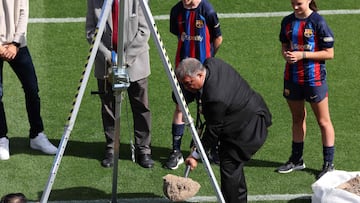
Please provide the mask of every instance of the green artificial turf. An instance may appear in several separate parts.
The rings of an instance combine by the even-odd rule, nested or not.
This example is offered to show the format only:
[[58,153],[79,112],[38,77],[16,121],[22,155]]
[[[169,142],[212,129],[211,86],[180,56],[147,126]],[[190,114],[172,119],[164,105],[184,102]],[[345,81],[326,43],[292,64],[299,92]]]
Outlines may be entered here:
[[[263,95],[273,115],[273,123],[266,143],[247,165],[245,169],[249,195],[282,194],[312,194],[311,186],[322,164],[322,149],[320,132],[313,114],[309,111],[304,157],[307,167],[304,171],[287,174],[274,173],[275,168],[287,160],[291,149],[291,116],[282,94],[282,78],[284,63],[280,53],[280,43],[278,39],[281,17],[269,18],[220,18],[224,40],[217,56],[231,64],[247,79],[251,86]],[[53,143],[59,144],[76,94],[89,51],[89,45],[85,39],[84,22],[75,23],[30,23],[28,27],[28,45],[35,64],[39,83],[45,132]],[[174,105],[171,98],[171,87],[154,43],[151,38],[150,47],[152,74],[149,81],[150,97],[150,105],[152,112],[152,148],[155,167],[149,170],[143,169],[131,161],[130,142],[132,138],[132,117],[129,103],[126,96],[122,103],[121,118],[120,157],[117,189],[119,198],[163,197],[162,186],[162,177],[167,174],[183,175],[184,169],[183,165],[177,170],[171,171],[161,167],[166,160],[171,148],[171,122]],[[329,91],[329,104],[336,135],[336,146],[335,163],[337,170],[358,171],[358,158],[359,114],[358,85],[360,54],[360,40],[357,36],[360,31],[358,24],[360,15],[328,15],[324,16],[335,35],[335,58],[327,63]],[[89,94],[96,89],[94,77],[91,73],[74,126],[51,191],[50,200],[83,200],[110,199],[112,192],[112,170],[101,167],[105,139],[102,130],[98,95]],[[23,92],[16,76],[6,63],[4,70],[4,100],[9,130],[11,159],[7,161],[0,161],[0,195],[12,192],[22,192],[31,200],[39,200],[49,177],[54,158],[30,149],[27,136],[29,127],[25,111]],[[30,17],[35,18],[47,18],[84,17],[86,13],[86,0],[70,1],[30,0]],[[213,1],[214,6],[220,13],[235,13],[291,11],[290,0],[277,0],[245,1],[229,0]],[[199,182],[201,186],[198,196],[215,196],[204,166],[200,164],[196,170],[190,173],[190,177]],[[173,61],[176,47],[176,37],[170,34],[167,20],[160,20],[156,23],[171,61]],[[338,0],[328,1],[321,0],[317,2],[321,10],[338,9],[360,9],[358,0]],[[149,0],[154,15],[167,15],[171,7],[178,0]],[[188,154],[191,136],[188,128],[183,143],[184,156]],[[214,165],[213,170],[219,181],[218,166]],[[303,202],[307,200],[273,201],[274,202]],[[189,104],[190,110],[194,112],[194,104]],[[270,201],[255,201],[259,203]]]

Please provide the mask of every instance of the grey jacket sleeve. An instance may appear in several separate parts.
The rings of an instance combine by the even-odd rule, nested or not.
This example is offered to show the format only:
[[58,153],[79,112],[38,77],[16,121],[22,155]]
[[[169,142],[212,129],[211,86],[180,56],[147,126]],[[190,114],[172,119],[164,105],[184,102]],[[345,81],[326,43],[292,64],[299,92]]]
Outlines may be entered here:
[[[127,61],[131,61],[133,60],[129,58],[135,57],[140,54],[148,50],[149,49],[148,42],[150,35],[150,31],[142,9],[139,4],[139,1],[132,1],[133,3],[130,8],[132,13],[129,16],[129,20],[130,24],[129,26],[130,34],[132,31],[133,35],[134,36],[129,36],[129,42],[125,49],[126,54],[128,58]],[[131,29],[135,29],[136,30],[131,30]],[[136,21],[136,25],[134,24]]]
[[[87,0],[87,11],[85,27],[87,41],[91,44],[93,40],[96,30],[97,30],[98,18],[100,15],[102,7],[102,1],[91,0]],[[111,50],[107,48],[101,39],[99,46],[99,51],[104,55],[107,60],[111,60]]]

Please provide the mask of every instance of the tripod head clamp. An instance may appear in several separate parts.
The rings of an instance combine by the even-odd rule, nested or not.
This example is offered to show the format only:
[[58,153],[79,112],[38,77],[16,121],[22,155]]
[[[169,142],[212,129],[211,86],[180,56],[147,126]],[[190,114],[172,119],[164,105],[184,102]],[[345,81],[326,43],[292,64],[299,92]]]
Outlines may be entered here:
[[127,68],[125,65],[122,67],[118,67],[117,64],[117,55],[115,51],[112,51],[112,69],[111,73],[112,81],[112,87],[114,91],[118,90],[122,90],[127,89],[130,85],[130,80]]

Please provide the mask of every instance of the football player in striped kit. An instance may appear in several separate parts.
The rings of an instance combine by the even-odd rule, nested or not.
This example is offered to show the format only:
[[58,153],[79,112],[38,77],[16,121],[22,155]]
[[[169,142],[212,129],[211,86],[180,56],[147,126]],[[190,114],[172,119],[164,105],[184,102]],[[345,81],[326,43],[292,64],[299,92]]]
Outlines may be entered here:
[[[178,44],[175,61],[175,67],[177,67],[181,60],[189,57],[196,58],[202,62],[204,62],[207,58],[215,56],[222,42],[222,36],[220,28],[220,23],[216,12],[210,3],[206,0],[181,0],[171,9],[170,16],[170,32],[178,37]],[[165,165],[166,168],[173,169],[177,169],[179,165],[184,162],[182,153],[181,152],[181,142],[185,126],[184,124],[183,117],[180,106],[176,103],[176,108],[174,112],[172,123],[172,137],[173,135],[172,151]],[[187,102],[190,103],[196,99],[196,95],[182,88],[183,93]],[[177,103],[174,94],[172,94],[174,102]]]
[[301,170],[305,168],[303,157],[303,151],[306,132],[306,114],[305,101],[309,102],[314,113],[321,131],[323,150],[323,167],[321,171],[317,176],[318,179],[327,172],[334,169],[333,161],[334,157],[335,132],[330,117],[328,102],[328,87],[326,81],[326,74],[325,61],[334,58],[334,35],[322,16],[317,11],[315,0],[291,0],[291,4],[294,12],[283,18],[279,37],[282,45],[282,54],[286,62],[284,74],[284,88],[283,95],[286,99],[292,115],[292,152],[288,162],[276,169],[280,173],[288,173],[294,170]]

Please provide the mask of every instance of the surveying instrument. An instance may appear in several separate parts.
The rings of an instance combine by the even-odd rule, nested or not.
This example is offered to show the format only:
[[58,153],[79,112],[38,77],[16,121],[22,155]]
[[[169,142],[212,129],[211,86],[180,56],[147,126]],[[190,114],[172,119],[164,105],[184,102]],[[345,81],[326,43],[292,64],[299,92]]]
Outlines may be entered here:
[[[110,74],[115,100],[115,121],[114,152],[113,174],[112,183],[112,196],[111,203],[118,203],[117,194],[118,164],[120,139],[120,123],[122,92],[126,91],[130,84],[130,79],[124,61],[124,38],[123,33],[126,31],[124,19],[125,19],[124,12],[127,7],[126,0],[104,0],[101,13],[91,44],[89,52],[76,94],[73,102],[73,106],[68,117],[68,119],[50,172],[49,177],[41,198],[39,203],[47,203],[59,166],[76,119],[91,71],[107,21],[107,19],[111,12],[113,1],[119,1],[118,38],[117,54],[112,53],[112,65]],[[171,85],[177,101],[180,106],[185,119],[186,125],[190,127],[192,138],[201,158],[219,202],[225,203],[224,199],[202,144],[192,118],[174,71],[156,26],[152,15],[148,5],[147,0],[132,0],[133,1],[139,1],[140,5],[145,17],[164,67]]]

